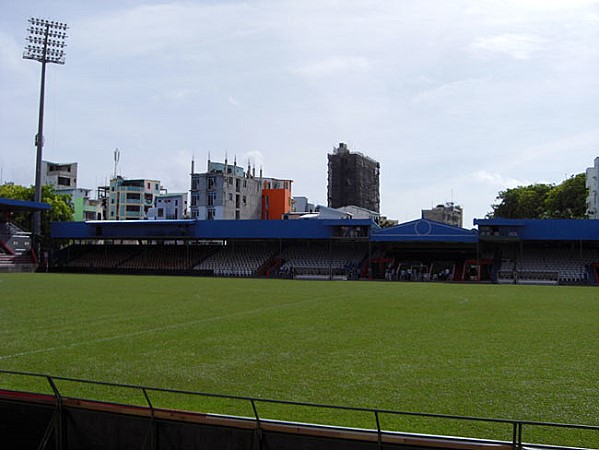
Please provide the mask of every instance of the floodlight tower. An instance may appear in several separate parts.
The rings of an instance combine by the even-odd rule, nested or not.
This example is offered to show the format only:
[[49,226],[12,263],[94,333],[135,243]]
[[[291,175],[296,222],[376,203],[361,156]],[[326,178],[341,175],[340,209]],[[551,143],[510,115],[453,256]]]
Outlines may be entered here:
[[[32,18],[28,20],[30,27],[26,30],[30,33],[26,39],[28,43],[25,47],[23,58],[37,61],[41,63],[41,78],[39,108],[38,131],[34,141],[37,148],[36,166],[35,189],[34,201],[41,202],[41,188],[42,150],[44,142],[43,131],[45,81],[46,63],[64,64],[65,60],[65,54],[64,50],[66,36],[67,24],[41,19]],[[39,236],[41,229],[41,212],[35,211],[33,218],[33,230],[34,234]]]

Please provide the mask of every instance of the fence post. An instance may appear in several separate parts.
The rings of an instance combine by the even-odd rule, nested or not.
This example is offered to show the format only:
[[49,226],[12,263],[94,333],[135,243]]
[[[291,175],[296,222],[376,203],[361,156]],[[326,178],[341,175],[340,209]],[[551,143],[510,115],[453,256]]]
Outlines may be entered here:
[[146,389],[142,386],[142,391],[150,409],[151,414],[150,419],[150,449],[155,450],[157,443],[155,436],[156,431],[155,422],[155,411]]
[[513,429],[512,444],[512,445],[514,449],[518,450],[522,448],[522,429],[523,425],[522,422],[512,422]]
[[256,421],[256,447],[258,450],[262,448],[262,432],[259,414],[258,413],[254,399],[250,399],[250,400],[255,417]]
[[56,448],[60,450],[64,449],[63,432],[63,425],[62,402],[62,397],[53,379],[50,375],[47,375],[46,378],[50,386],[54,393],[56,399],[55,428],[55,436]]
[[380,423],[379,415],[378,410],[374,410],[375,417],[377,429],[378,441],[378,447],[377,447],[379,450],[382,449],[382,433]]
[[522,449],[522,434],[523,426],[522,422],[518,422],[518,431],[517,436],[518,434],[517,447],[518,449]]

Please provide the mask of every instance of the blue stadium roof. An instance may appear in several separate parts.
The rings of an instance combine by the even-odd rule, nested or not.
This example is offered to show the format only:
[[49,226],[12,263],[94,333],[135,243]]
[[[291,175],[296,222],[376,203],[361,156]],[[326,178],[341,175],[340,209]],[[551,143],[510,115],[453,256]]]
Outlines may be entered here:
[[478,242],[505,241],[517,240],[526,241],[599,241],[599,220],[547,220],[477,219],[473,222],[479,229],[466,229],[424,219],[407,222],[390,228],[382,229],[369,219],[266,220],[163,220],[65,222],[51,223],[51,237],[57,239],[195,239],[199,240],[222,239],[330,239],[341,238],[367,240],[371,242],[449,244],[459,244],[474,245]]
[[373,231],[371,235],[371,241],[378,242],[426,242],[449,243],[474,243],[478,242],[478,234],[477,230],[469,230],[425,219],[418,219],[389,228]]
[[541,220],[535,219],[475,219],[474,224],[479,226],[480,240],[506,239],[513,239],[535,241],[553,241],[557,240],[566,241],[599,241],[599,220],[587,219],[545,219]]
[[369,219],[279,220],[245,220],[241,221],[227,220],[193,220],[157,220],[105,221],[71,222],[56,222],[51,224],[51,238],[68,239],[194,239],[328,239],[337,237],[360,238],[368,238],[372,226],[377,226]]
[[50,210],[52,205],[46,203],[21,200],[10,199],[6,198],[0,198],[0,210],[5,211],[33,211]]

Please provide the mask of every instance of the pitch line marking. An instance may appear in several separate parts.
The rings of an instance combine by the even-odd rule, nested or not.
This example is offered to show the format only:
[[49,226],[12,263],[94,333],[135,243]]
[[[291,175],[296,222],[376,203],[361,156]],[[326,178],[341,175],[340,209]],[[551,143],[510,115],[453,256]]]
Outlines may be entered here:
[[274,306],[220,316],[169,325],[146,330],[142,330],[134,332],[125,333],[118,335],[78,342],[70,344],[50,347],[0,356],[0,360],[10,359],[11,358],[35,354],[79,347],[90,344],[113,341],[119,339],[139,336],[194,325],[207,323],[243,316],[270,311],[283,309],[315,302],[317,300],[306,300],[306,301]]

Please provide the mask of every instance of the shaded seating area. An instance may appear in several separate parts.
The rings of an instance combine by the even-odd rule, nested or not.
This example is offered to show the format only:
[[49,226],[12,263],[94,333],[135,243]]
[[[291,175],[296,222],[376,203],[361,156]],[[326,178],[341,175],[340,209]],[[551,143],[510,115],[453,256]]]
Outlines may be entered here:
[[245,277],[256,276],[260,268],[264,266],[270,259],[274,257],[278,249],[277,244],[270,242],[258,242],[254,243],[233,243],[222,246],[212,254],[198,264],[194,265],[194,269],[217,276],[238,276]]
[[325,243],[310,243],[309,245],[303,244],[289,245],[278,256],[283,262],[280,268],[280,272],[284,276],[295,278],[350,278],[354,272],[356,275],[360,272],[361,262],[366,258],[367,248],[362,245],[329,245]]
[[215,251],[213,246],[172,245],[104,244],[76,244],[63,249],[57,259],[56,266],[63,269],[75,269],[112,272],[141,272],[145,271],[172,272],[191,270],[193,266]]
[[530,248],[520,254],[516,251],[511,257],[502,259],[497,278],[497,282],[501,284],[553,284],[576,285],[586,285],[592,281],[591,273],[593,264],[599,262],[599,252],[592,248],[577,249],[563,248]]

